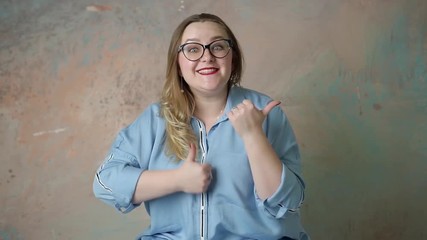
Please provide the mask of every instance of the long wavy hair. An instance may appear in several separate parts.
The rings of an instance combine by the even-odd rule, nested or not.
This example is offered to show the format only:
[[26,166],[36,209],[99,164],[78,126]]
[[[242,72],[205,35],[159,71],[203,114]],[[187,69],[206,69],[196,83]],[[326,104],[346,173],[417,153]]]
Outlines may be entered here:
[[174,157],[178,161],[187,158],[190,143],[194,143],[197,147],[197,138],[190,124],[191,118],[194,113],[196,104],[194,96],[186,82],[181,78],[178,61],[178,49],[181,43],[183,33],[187,26],[195,22],[213,22],[219,24],[225,31],[231,41],[232,55],[232,71],[227,86],[228,90],[234,85],[240,85],[243,68],[243,56],[238,42],[235,36],[231,30],[222,19],[215,15],[204,13],[190,16],[182,21],[175,30],[171,38],[168,54],[166,74],[166,78],[161,95],[160,104],[161,106],[160,113],[166,122],[166,129],[165,150],[167,155]]

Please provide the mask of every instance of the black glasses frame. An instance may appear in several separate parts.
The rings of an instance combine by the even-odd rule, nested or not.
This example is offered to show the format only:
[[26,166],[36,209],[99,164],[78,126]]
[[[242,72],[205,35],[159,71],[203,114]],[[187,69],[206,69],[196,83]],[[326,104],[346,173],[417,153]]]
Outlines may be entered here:
[[[179,46],[178,49],[178,53],[181,52],[182,52],[185,58],[190,61],[197,61],[201,59],[204,55],[206,49],[208,49],[211,55],[215,57],[220,59],[226,57],[229,53],[232,48],[232,41],[229,39],[217,39],[206,45],[200,44],[202,43],[191,42],[185,43]],[[190,44],[196,44],[202,46],[203,50],[203,52],[201,56],[197,59],[193,60],[189,59],[185,54],[183,50],[184,47]],[[228,44],[229,48],[227,54],[226,54],[222,57],[218,57],[213,54],[210,48],[211,45],[219,41],[226,41]]]

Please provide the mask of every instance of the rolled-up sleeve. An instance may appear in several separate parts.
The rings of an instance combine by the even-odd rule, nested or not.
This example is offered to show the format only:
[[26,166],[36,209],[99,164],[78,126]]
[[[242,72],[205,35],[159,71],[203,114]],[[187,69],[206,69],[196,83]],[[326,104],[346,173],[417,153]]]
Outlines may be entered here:
[[[124,213],[130,212],[137,206],[131,203],[136,187],[139,178],[144,169],[139,167],[136,158],[129,154],[120,150],[118,147],[113,147],[108,157],[104,161],[96,173],[93,185],[93,190],[96,197],[110,205],[114,206],[118,210]],[[116,141],[116,142],[120,142],[120,135]]]
[[299,148],[291,126],[284,113],[279,107],[275,107],[270,113],[265,124],[266,134],[278,156],[282,162],[282,167],[281,182],[275,193],[266,199],[262,201],[255,192],[256,198],[259,206],[264,208],[266,213],[276,218],[281,218],[286,217],[286,212],[294,212],[298,211],[304,199],[304,193],[305,185],[301,175],[301,162]]
[[267,213],[276,218],[281,218],[285,216],[287,211],[294,212],[298,211],[304,199],[304,187],[298,177],[292,172],[283,164],[282,172],[281,183],[277,190],[273,195],[266,199],[262,201],[256,194],[256,198],[260,206],[264,208]]
[[121,130],[114,141],[108,154],[101,165],[96,172],[93,184],[93,190],[95,197],[112,206],[113,206],[121,212],[125,213],[129,212],[139,205],[133,205],[132,201],[140,175],[148,168],[149,160],[152,152],[153,142],[155,141],[156,121],[158,114],[157,108],[151,107],[142,114],[129,126]]

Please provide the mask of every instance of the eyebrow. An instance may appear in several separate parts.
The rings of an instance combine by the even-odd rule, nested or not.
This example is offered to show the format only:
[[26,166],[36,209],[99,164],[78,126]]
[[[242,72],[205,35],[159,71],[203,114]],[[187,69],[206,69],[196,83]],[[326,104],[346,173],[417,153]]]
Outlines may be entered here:
[[[200,39],[196,38],[191,38],[187,39],[184,43],[191,42],[200,42]],[[212,41],[220,39],[226,39],[226,37],[219,35],[217,36],[215,36],[210,39],[210,41]]]

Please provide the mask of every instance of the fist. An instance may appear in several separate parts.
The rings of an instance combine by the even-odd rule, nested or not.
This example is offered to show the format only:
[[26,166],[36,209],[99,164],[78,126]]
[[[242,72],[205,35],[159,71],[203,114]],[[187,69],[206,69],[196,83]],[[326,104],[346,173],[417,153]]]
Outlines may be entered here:
[[193,143],[190,146],[189,153],[187,157],[179,169],[179,184],[180,188],[183,192],[196,194],[205,192],[208,188],[211,182],[212,178],[212,167],[208,164],[202,164],[196,161],[196,149]]
[[266,105],[264,109],[260,110],[255,107],[253,103],[249,100],[245,99],[242,103],[239,104],[231,110],[228,114],[229,119],[232,125],[238,134],[242,137],[244,137],[249,134],[258,131],[262,131],[262,124],[268,114],[272,108],[280,104],[280,101],[273,101]]

